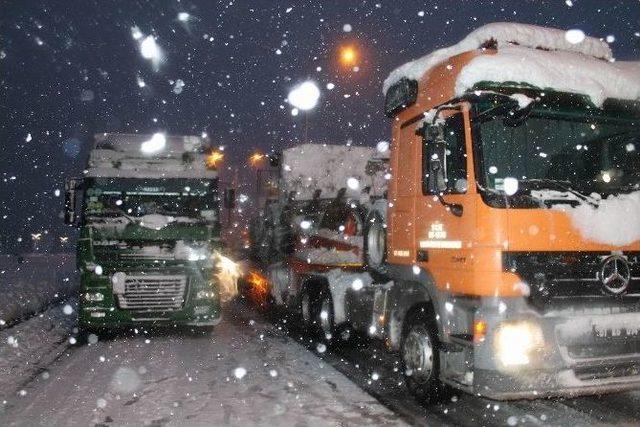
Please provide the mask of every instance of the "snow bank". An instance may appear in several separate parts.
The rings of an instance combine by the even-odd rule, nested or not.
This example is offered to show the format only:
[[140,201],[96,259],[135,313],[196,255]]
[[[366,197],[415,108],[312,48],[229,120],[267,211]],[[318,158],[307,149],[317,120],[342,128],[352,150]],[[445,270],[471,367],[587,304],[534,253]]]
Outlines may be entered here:
[[578,229],[584,237],[595,242],[618,246],[628,245],[640,240],[640,191],[632,193],[609,197],[600,201],[599,205],[596,209],[590,205],[583,204],[573,208],[557,207],[568,214],[574,227]]
[[498,49],[496,55],[485,55],[475,58],[459,73],[455,94],[459,95],[480,81],[509,82],[524,83],[544,89],[552,88],[556,90],[588,95],[596,105],[601,105],[605,98],[640,99],[640,79],[639,66],[631,63],[616,64],[611,62],[613,53],[604,41],[589,37],[576,44],[569,43],[562,30],[515,23],[494,23],[479,28],[471,33],[456,45],[438,50],[421,58],[403,65],[392,72],[383,84],[383,92],[402,78],[417,80],[434,67],[459,54],[481,48],[489,43]]
[[28,254],[20,261],[18,257],[5,255],[0,257],[0,320],[0,330],[16,321],[27,317],[42,310],[53,302],[61,300],[77,292],[78,284],[75,269],[75,257],[70,254]]
[[377,152],[375,148],[334,145],[314,144],[305,144],[283,150],[282,157],[282,190],[287,194],[294,191],[296,200],[311,200],[316,189],[322,189],[321,198],[334,198],[341,188],[345,188],[349,197],[359,196],[362,190],[369,186],[373,187],[378,180],[366,174],[366,167],[369,161],[379,158],[381,154]]

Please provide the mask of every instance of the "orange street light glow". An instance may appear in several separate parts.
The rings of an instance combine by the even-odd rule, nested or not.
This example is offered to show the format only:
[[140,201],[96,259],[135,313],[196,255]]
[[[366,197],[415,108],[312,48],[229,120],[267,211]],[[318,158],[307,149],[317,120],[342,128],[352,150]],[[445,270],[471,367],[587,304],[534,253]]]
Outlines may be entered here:
[[215,168],[218,166],[219,162],[221,162],[224,157],[224,154],[218,151],[212,151],[206,158],[206,166],[209,168]]
[[251,166],[255,166],[264,159],[265,155],[258,152],[256,152],[250,156],[249,161],[251,165]]
[[357,51],[351,46],[345,46],[340,49],[340,61],[343,65],[347,66],[351,66],[355,64],[357,59]]

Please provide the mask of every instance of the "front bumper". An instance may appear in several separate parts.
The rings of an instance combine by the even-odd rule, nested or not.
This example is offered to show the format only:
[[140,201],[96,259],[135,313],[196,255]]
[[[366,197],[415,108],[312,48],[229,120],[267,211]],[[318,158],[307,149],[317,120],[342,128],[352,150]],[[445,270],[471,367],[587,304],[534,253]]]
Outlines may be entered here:
[[[613,303],[596,307],[572,307],[541,314],[529,309],[521,300],[509,302],[502,301],[486,304],[474,315],[486,321],[487,333],[484,340],[451,347],[444,355],[443,380],[453,386],[475,394],[497,399],[536,398],[554,396],[574,396],[640,389],[640,306]],[[528,362],[521,365],[506,367],[500,362],[500,352],[497,348],[494,334],[504,322],[518,321],[523,319],[540,327],[544,340],[544,345],[533,352]]]
[[[162,326],[186,325],[195,326],[213,326],[221,322],[221,308],[217,283],[212,278],[211,272],[198,269],[164,271],[166,270],[145,271],[143,275],[139,269],[126,273],[140,277],[155,277],[161,279],[148,288],[146,283],[138,284],[138,294],[115,294],[109,278],[115,269],[99,276],[87,271],[81,277],[82,283],[79,310],[79,326],[85,328],[108,329],[145,325]],[[157,307],[158,295],[162,294],[162,277],[175,277],[179,275],[186,277],[186,282],[179,294],[179,300],[171,307]],[[90,301],[84,296],[88,293],[92,295],[101,294],[104,298],[100,301]],[[198,292],[206,291],[207,297],[198,299]]]

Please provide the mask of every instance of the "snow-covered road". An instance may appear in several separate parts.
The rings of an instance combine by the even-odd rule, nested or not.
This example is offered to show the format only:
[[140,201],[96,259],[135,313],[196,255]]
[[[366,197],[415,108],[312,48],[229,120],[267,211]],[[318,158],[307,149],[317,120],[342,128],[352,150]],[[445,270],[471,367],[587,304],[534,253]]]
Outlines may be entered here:
[[[419,406],[405,390],[395,357],[371,345],[328,351],[289,322],[281,323],[276,317],[269,319],[243,304],[233,303],[226,308],[226,318],[210,336],[182,331],[154,331],[136,336],[123,335],[104,337],[92,345],[73,345],[67,340],[74,326],[74,314],[67,314],[72,302],[60,305],[0,333],[0,412],[0,425],[154,425],[322,426],[395,425],[556,425],[637,424],[640,419],[640,392],[574,399],[498,402],[458,393],[443,403],[429,407]],[[18,344],[7,344],[10,335]]]
[[254,317],[251,311],[240,305],[232,305],[227,312],[227,319],[209,336],[184,332],[154,332],[148,335],[112,337],[91,345],[71,346],[48,367],[39,369],[31,382],[7,399],[0,409],[0,425],[265,425],[403,425],[401,418],[379,403],[339,372],[272,325]]

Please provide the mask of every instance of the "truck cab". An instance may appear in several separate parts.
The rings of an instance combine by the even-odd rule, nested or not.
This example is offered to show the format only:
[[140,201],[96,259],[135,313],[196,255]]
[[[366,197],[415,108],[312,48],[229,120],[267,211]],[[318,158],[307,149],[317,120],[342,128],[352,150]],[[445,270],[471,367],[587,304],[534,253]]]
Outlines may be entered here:
[[[388,333],[389,347],[400,350],[409,374],[406,381],[419,395],[428,396],[439,381],[467,391],[497,398],[538,397],[548,395],[570,395],[621,390],[640,387],[640,105],[636,94],[638,82],[629,78],[630,94],[605,88],[622,98],[598,98],[586,87],[568,85],[569,72],[554,86],[551,76],[538,88],[539,73],[554,71],[535,67],[560,67],[558,60],[573,71],[572,61],[581,60],[586,74],[598,69],[614,82],[633,76],[585,52],[527,49],[527,41],[505,38],[509,28],[496,27],[477,30],[471,37],[479,49],[456,52],[438,62],[422,59],[424,67],[418,78],[408,66],[388,82],[386,113],[394,120],[386,236],[385,270],[396,284],[388,296],[391,306]],[[517,57],[534,69],[515,82],[520,70]]]
[[207,165],[207,141],[194,136],[99,134],[95,139],[84,177],[67,181],[67,222],[80,227],[77,255],[78,267],[81,273],[81,288],[79,308],[79,325],[83,330],[96,330],[123,327],[158,325],[212,327],[221,320],[218,268],[222,258],[220,236],[218,174],[214,164]]

